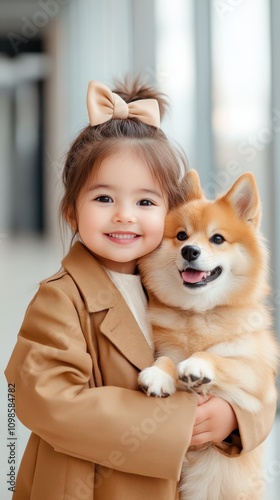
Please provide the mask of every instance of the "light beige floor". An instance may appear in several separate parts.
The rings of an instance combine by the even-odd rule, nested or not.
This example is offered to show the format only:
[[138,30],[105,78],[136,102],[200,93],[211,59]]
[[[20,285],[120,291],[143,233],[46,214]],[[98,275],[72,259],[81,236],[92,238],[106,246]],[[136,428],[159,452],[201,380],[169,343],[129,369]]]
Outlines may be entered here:
[[[0,459],[0,500],[10,500],[11,495],[8,491],[6,482],[8,469],[7,460],[8,456],[7,439],[7,387],[3,372],[16,339],[17,333],[21,324],[26,307],[37,289],[37,285],[40,280],[56,272],[59,268],[63,250],[61,243],[29,237],[18,239],[6,235],[0,239],[0,378],[0,444],[1,448]],[[256,487],[256,492],[264,491],[264,500],[278,500],[280,496],[280,419],[277,418],[272,432],[267,441],[264,468],[254,480]],[[19,463],[30,432],[18,422],[17,427],[17,455]]]

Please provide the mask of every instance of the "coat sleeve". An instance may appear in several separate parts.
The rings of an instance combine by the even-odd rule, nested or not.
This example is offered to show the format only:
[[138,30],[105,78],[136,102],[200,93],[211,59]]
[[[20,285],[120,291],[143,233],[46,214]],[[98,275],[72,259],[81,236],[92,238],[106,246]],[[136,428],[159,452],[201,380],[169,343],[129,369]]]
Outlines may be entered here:
[[277,401],[267,405],[260,411],[256,414],[251,413],[242,409],[235,405],[233,406],[238,422],[238,435],[233,434],[232,439],[233,443],[240,441],[240,453],[247,453],[263,443],[268,436],[272,428],[274,422],[277,406]]
[[196,398],[180,391],[167,399],[149,398],[141,392],[109,386],[90,388],[89,381],[92,376],[92,360],[87,351],[87,347],[76,306],[65,292],[51,283],[42,285],[27,310],[17,342],[6,370],[6,376],[9,383],[16,384],[16,413],[21,422],[53,447],[56,451],[122,471],[153,477],[179,480],[184,455],[190,443],[195,416]]

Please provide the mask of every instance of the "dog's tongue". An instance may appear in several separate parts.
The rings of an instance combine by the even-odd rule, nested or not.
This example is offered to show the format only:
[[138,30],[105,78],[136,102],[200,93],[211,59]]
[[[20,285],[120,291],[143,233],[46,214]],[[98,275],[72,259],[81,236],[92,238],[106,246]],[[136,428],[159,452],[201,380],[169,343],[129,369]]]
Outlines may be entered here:
[[182,277],[184,282],[189,283],[197,283],[203,280],[204,279],[206,279],[206,272],[193,270],[194,269],[187,269],[187,270],[182,272]]

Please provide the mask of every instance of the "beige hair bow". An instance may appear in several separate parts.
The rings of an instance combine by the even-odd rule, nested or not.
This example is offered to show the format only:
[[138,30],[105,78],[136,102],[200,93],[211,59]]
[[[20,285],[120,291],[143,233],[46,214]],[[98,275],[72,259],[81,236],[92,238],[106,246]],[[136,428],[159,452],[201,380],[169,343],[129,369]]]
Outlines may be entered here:
[[87,107],[91,126],[98,125],[104,123],[112,118],[119,118],[123,119],[130,118],[137,118],[141,121],[149,125],[159,128],[160,124],[160,115],[158,101],[155,99],[145,99],[134,101],[130,103],[126,103],[119,95],[113,92],[106,86],[100,82],[96,81],[90,81],[89,83],[87,97]]

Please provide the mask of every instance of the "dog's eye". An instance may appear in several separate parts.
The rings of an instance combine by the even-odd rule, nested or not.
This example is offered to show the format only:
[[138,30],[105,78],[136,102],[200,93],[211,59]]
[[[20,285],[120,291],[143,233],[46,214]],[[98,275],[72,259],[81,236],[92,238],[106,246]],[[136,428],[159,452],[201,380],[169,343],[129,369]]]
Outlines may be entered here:
[[222,244],[225,240],[223,236],[219,234],[215,234],[210,238],[210,242],[218,245]]
[[187,235],[186,232],[182,231],[181,231],[176,235],[178,236],[176,236],[179,241],[183,241],[187,239]]

